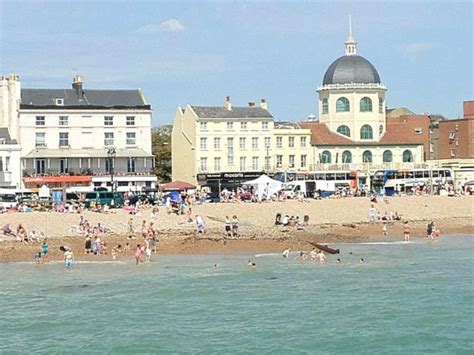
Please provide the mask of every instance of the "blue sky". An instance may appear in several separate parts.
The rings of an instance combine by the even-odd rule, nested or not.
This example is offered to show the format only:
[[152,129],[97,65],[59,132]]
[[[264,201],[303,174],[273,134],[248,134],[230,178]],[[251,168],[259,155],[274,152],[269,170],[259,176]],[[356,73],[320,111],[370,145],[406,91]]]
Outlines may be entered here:
[[462,100],[473,99],[473,3],[469,1],[390,1],[190,1],[85,1],[16,1],[0,0],[0,74],[20,74],[23,87],[38,88],[69,88],[74,74],[81,73],[86,88],[107,88],[111,89],[142,88],[154,111],[154,125],[171,123],[178,105],[223,105],[225,96],[230,95],[235,106],[245,106],[250,101],[259,102],[262,97],[268,101],[270,111],[277,120],[302,120],[312,113],[317,114],[317,86],[321,84],[324,73],[333,60],[344,54],[344,45],[348,32],[348,15],[352,15],[354,36],[358,43],[358,53],[371,61],[388,89],[387,100],[389,107],[406,107],[417,113],[439,113],[451,119],[462,115]]

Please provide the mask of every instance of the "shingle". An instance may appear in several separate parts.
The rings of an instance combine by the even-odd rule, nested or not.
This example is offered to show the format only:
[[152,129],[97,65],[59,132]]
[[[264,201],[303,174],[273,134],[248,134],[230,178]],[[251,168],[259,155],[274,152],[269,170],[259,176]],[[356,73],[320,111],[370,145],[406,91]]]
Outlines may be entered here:
[[273,118],[273,116],[266,110],[259,107],[232,107],[231,111],[224,107],[214,106],[191,106],[193,110],[199,118]]

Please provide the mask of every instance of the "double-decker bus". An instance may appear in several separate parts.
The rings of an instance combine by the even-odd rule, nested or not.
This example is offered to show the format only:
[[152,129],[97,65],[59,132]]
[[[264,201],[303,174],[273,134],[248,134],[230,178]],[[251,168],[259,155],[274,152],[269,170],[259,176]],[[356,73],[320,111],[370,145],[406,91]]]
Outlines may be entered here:
[[278,172],[274,174],[273,178],[280,181],[284,182],[288,182],[302,180],[310,180],[321,181],[334,182],[336,188],[340,188],[345,187],[355,188],[359,186],[359,179],[364,177],[360,176],[359,172],[355,171],[343,170],[329,170],[327,171],[296,172]]
[[453,183],[453,171],[448,168],[427,168],[425,169],[409,169],[387,170],[379,170],[374,173],[372,184],[372,188],[375,192],[384,193],[388,196],[394,195],[395,193],[405,191],[415,186],[432,185],[434,186],[446,183]]

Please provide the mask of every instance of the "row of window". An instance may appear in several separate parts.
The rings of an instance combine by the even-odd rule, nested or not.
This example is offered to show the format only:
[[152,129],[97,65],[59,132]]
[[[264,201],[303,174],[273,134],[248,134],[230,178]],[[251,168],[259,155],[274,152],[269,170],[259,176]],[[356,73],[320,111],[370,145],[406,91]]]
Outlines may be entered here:
[[[336,102],[336,112],[350,112],[350,101],[345,97],[340,97]],[[363,97],[359,103],[359,112],[372,112],[373,108],[372,107],[372,100],[368,97]],[[322,113],[326,115],[329,111],[328,99],[324,98],[322,101]],[[380,96],[379,101],[379,113],[383,113],[384,100]]]
[[[200,150],[208,150],[208,138],[204,137],[200,137]],[[259,137],[251,137],[251,149],[259,149]],[[213,142],[213,146],[215,150],[221,149],[221,137],[214,137]],[[247,137],[239,137],[239,149],[246,149]],[[288,148],[295,148],[295,137],[290,136],[288,139]],[[228,137],[227,140],[227,149],[233,149],[234,141],[234,137]],[[271,148],[271,137],[264,137],[264,148]],[[283,137],[276,137],[276,148],[283,148]],[[307,148],[307,137],[300,137],[300,148]]]
[[[373,139],[373,131],[371,126],[369,125],[363,125],[360,130],[360,139]],[[345,125],[342,125],[337,128],[337,132],[348,137],[351,137],[351,132],[349,127]],[[384,129],[383,125],[379,125],[379,135],[381,135],[382,134]]]
[[[204,131],[208,130],[208,122],[200,122],[200,130]],[[248,128],[248,122],[240,122],[240,129],[243,130],[247,130]],[[269,122],[261,122],[261,129],[264,130],[268,130],[269,128]],[[234,122],[227,122],[226,126],[227,130],[233,130],[234,128]]]
[[[46,163],[46,159],[39,158],[41,159],[35,159],[36,163],[35,170],[36,174],[47,174]],[[59,167],[58,172],[62,174],[67,174],[69,171],[69,162],[68,158],[60,158],[59,161]],[[136,165],[137,159],[133,157],[127,157],[127,172],[132,173],[136,172]],[[105,171],[110,174],[115,167],[114,160],[106,158],[105,161]]]
[[[330,151],[326,150],[320,154],[320,162],[328,164],[332,163],[332,155]],[[370,150],[363,151],[362,160],[363,163],[373,163],[373,156]],[[349,150],[345,150],[342,154],[342,158],[341,163],[352,163],[352,154]],[[383,154],[383,162],[388,163],[393,162],[393,153],[389,150],[385,150]],[[413,162],[413,153],[409,150],[404,150],[402,158],[404,162]]]
[[[46,147],[46,132],[36,132],[35,139],[35,147]],[[69,147],[70,143],[69,136],[69,132],[59,132],[59,147]],[[114,145],[114,132],[104,132],[104,146],[110,146]],[[136,132],[126,132],[126,145],[136,145]],[[89,141],[89,139],[86,140]]]
[[[58,121],[58,125],[61,126],[68,126],[69,124],[69,117],[67,116],[59,116]],[[36,116],[35,125],[38,126],[45,126],[46,124],[46,117],[44,116]],[[104,116],[104,120],[103,122],[104,126],[113,126],[114,124],[114,116]],[[126,119],[126,125],[129,126],[134,126],[135,124],[135,116],[127,116]]]
[[[251,157],[251,170],[258,170],[262,168],[267,170],[271,170],[271,156],[266,156],[268,157],[264,157],[264,163],[263,168],[259,164],[260,160],[259,157]],[[200,157],[200,171],[208,171],[208,157]],[[247,161],[247,157],[240,157],[239,162],[241,171],[248,170]],[[221,171],[221,163],[222,159],[219,157],[214,157],[214,171]],[[300,155],[300,168],[307,168],[307,155]],[[288,166],[291,168],[295,168],[295,155],[288,155]],[[276,155],[276,167],[283,167],[283,155]],[[234,164],[233,156],[228,156],[227,164],[230,165]]]

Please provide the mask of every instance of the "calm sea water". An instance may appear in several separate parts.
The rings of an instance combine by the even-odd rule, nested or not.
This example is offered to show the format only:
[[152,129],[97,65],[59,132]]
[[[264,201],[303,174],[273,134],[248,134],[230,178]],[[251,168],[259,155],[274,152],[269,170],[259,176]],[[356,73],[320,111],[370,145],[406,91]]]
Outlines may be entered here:
[[[70,353],[267,353],[472,353],[474,349],[473,334],[474,305],[473,268],[474,238],[467,236],[444,237],[438,242],[417,241],[411,244],[340,244],[342,264],[336,264],[333,256],[322,266],[274,255],[250,256],[257,264],[256,268],[246,266],[249,255],[225,256],[164,256],[147,265],[134,266],[131,259],[126,264],[76,264],[71,272],[65,271],[63,265],[0,264],[0,353]],[[358,264],[359,257],[365,257],[366,263]]]

